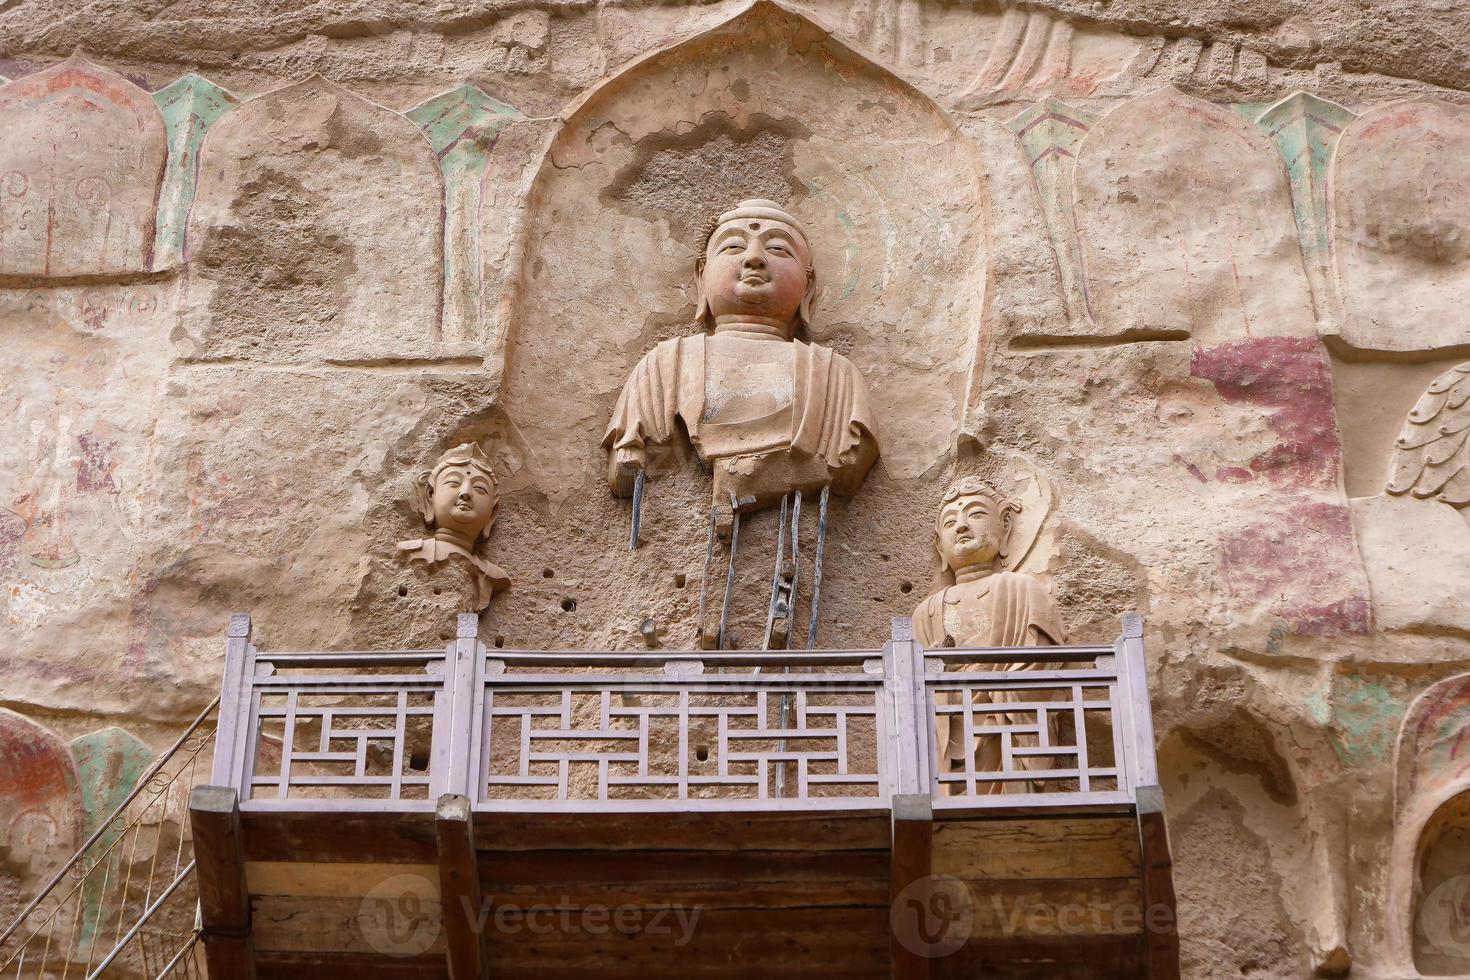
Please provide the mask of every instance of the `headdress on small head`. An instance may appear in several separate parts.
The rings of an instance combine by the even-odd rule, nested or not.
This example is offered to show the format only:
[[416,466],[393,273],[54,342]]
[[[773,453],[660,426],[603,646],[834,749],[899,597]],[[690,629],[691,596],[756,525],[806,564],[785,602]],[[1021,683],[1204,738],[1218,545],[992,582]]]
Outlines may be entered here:
[[[736,207],[706,221],[702,227],[698,245],[696,264],[696,277],[702,281],[709,243],[718,229],[729,222],[745,219],[760,219],[780,222],[792,228],[798,235],[809,256],[811,252],[810,240],[805,228],[797,218],[774,201],[766,199],[747,199],[739,203]],[[798,329],[807,327],[811,321],[811,309],[815,294],[815,282],[814,265],[807,265],[808,286],[797,313]],[[696,311],[696,321],[713,327],[713,319],[701,287],[698,307]]]
[[[482,473],[489,479],[493,491],[498,495],[498,484],[490,458],[477,443],[465,443],[447,450],[440,458],[433,468],[422,472],[415,486],[415,502],[424,520],[431,528],[434,524],[432,498],[434,485],[441,472],[449,466],[468,466]],[[488,523],[481,537],[488,533],[490,525]],[[492,510],[491,524],[494,519]]]
[[[984,496],[995,503],[1005,537],[1009,537],[1015,515],[1022,511],[1021,504],[1003,492],[991,482],[977,476],[968,476],[955,481],[944,493],[935,520],[936,536],[941,528],[944,508],[955,501],[967,497]],[[1005,558],[1007,540],[1001,540],[999,557]],[[950,571],[942,553],[940,559],[944,571]]]

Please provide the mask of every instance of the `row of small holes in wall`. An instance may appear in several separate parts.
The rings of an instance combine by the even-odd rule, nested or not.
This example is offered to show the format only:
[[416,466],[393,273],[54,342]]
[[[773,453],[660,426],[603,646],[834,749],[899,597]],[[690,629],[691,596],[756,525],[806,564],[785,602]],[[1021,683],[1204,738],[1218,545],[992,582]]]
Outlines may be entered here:
[[[408,585],[400,584],[397,588],[396,592],[400,598],[408,596]],[[442,590],[438,587],[434,587],[432,591],[434,595],[440,595]]]

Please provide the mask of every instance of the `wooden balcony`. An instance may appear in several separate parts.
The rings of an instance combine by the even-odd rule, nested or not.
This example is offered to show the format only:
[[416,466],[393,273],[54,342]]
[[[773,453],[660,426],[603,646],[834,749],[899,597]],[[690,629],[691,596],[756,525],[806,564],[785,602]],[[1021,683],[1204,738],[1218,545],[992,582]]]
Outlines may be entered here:
[[[904,619],[881,650],[788,652],[529,652],[485,648],[474,617],[461,617],[458,640],[441,650],[389,652],[266,652],[251,646],[248,617],[232,617],[211,786],[197,789],[191,806],[204,928],[211,977],[506,976],[1178,977],[1169,851],[1158,792],[1139,618],[1129,615],[1115,645],[1005,650],[922,650]],[[935,720],[953,718],[971,744],[999,740],[999,768],[937,771]]]

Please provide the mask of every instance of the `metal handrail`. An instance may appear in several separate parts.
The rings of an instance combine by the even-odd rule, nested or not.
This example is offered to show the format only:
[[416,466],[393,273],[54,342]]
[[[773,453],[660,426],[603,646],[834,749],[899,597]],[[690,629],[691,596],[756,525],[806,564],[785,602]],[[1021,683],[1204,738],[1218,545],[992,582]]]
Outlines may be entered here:
[[30,915],[85,856],[87,851],[109,831],[123,812],[143,791],[179,749],[198,729],[219,706],[220,699],[217,695],[175,741],[138,780],[135,786],[118,806],[103,820],[72,857],[58,869],[4,932],[0,934],[0,945],[10,939]]

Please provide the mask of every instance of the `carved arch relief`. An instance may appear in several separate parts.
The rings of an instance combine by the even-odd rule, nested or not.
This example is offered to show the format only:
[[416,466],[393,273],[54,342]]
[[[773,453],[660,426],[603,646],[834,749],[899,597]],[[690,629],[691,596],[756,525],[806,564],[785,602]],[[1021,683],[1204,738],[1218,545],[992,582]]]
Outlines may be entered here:
[[1403,971],[1403,975],[1470,976],[1470,948],[1465,943],[1466,909],[1470,907],[1470,877],[1464,865],[1470,838],[1470,755],[1464,748],[1470,737],[1470,674],[1460,674],[1434,684],[1413,701],[1400,728],[1395,758],[1394,825],[1392,848],[1388,864],[1388,942],[1390,961],[1385,966]]
[[152,268],[156,203],[168,148],[162,115],[148,94],[118,74],[75,54],[69,60],[0,87],[0,246],[0,275],[62,277],[146,272]]
[[1097,335],[1125,338],[1189,338],[1208,343],[1266,336],[1312,336],[1315,324],[1286,172],[1269,139],[1237,115],[1169,87],[1118,106],[1090,129],[1079,148],[1073,177],[1076,223],[1087,301]]
[[79,842],[83,816],[77,768],[66,742],[46,728],[14,712],[0,708],[0,866],[13,866],[29,881],[41,878],[71,854]]
[[1414,100],[1377,107],[1358,118],[1343,132],[1329,171],[1328,191],[1335,278],[1341,296],[1341,338],[1355,348],[1395,351],[1470,348],[1470,325],[1464,314],[1470,298],[1470,180],[1464,165],[1470,154],[1470,110],[1436,100]]
[[[985,290],[984,175],[976,150],[927,97],[832,38],[822,27],[773,3],[760,2],[719,27],[639,60],[572,105],[529,194],[526,240],[504,353],[504,403],[526,438],[545,488],[595,485],[599,439],[621,385],[640,356],[656,342],[694,329],[694,269],[701,223],[747,197],[771,197],[789,208],[810,230],[820,291],[807,340],[836,349],[854,362],[872,387],[886,467],[901,478],[918,477],[948,453],[960,423]],[[576,350],[575,360],[535,353]]]
[[422,131],[410,119],[316,77],[255,98],[222,118],[206,135],[201,152],[198,190],[189,222],[185,253],[192,270],[180,320],[194,348],[186,354],[199,359],[366,362],[434,356],[439,348],[443,268],[443,183],[434,153]]

